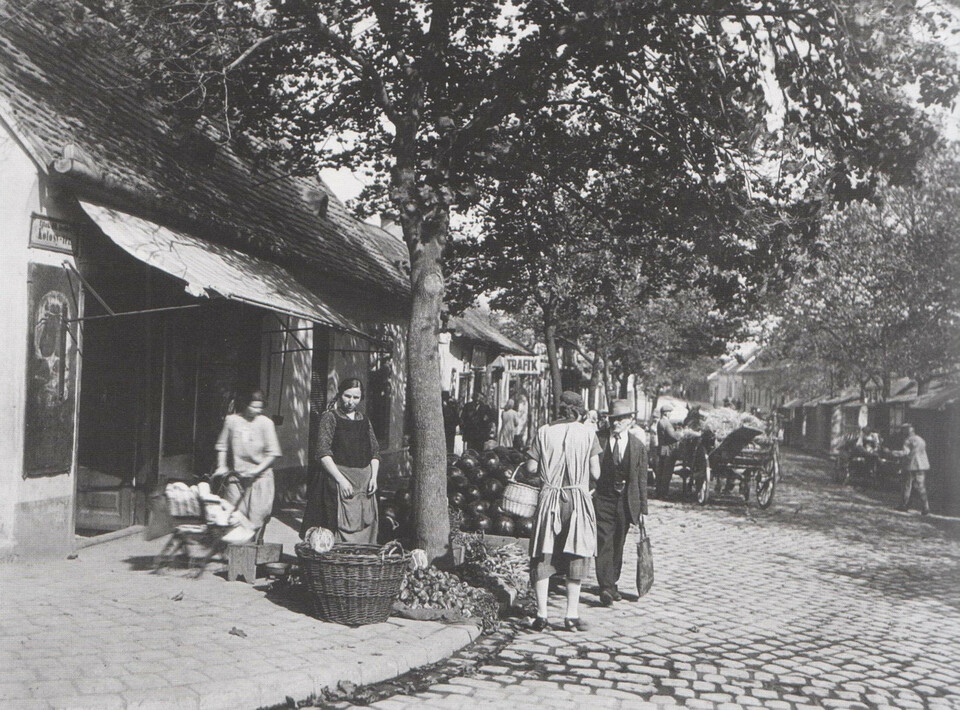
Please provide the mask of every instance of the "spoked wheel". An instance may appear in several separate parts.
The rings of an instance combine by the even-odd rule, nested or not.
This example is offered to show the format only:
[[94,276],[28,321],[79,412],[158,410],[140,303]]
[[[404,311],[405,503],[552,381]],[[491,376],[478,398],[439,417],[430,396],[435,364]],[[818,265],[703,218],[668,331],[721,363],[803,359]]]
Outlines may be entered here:
[[758,505],[761,509],[767,509],[772,503],[776,485],[776,473],[774,464],[772,458],[763,464],[763,468],[756,473],[756,498]]

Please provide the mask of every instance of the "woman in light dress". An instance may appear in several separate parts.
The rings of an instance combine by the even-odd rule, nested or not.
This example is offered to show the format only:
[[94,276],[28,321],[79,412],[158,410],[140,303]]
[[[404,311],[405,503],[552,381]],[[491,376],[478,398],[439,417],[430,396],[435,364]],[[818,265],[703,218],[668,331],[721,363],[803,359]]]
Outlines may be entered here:
[[559,418],[539,428],[531,450],[527,466],[530,473],[539,473],[542,483],[530,545],[531,575],[537,597],[537,616],[531,625],[534,630],[542,630],[548,626],[548,597],[550,577],[557,572],[566,574],[567,599],[564,625],[567,630],[586,630],[587,626],[579,617],[579,601],[582,577],[588,573],[589,559],[595,556],[597,544],[596,519],[589,487],[590,478],[599,478],[601,449],[595,432],[579,420],[583,414],[583,401],[579,394],[564,391],[560,396]]

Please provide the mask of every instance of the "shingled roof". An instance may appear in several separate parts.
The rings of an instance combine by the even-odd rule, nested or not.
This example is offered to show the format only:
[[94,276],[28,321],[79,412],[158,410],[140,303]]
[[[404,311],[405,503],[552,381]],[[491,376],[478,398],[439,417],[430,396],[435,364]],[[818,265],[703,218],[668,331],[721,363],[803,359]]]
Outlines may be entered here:
[[528,349],[509,338],[498,330],[491,321],[489,313],[482,311],[477,308],[472,308],[455,317],[450,317],[446,329],[454,335],[477,343],[494,346],[502,353],[526,355],[532,354]]
[[[333,276],[359,290],[395,297],[409,295],[409,278],[401,263],[381,250],[381,240],[373,239],[320,179],[285,177],[274,168],[260,164],[229,143],[215,142],[195,128],[183,129],[158,103],[141,96],[110,58],[98,52],[90,36],[90,22],[57,19],[53,12],[68,18],[72,0],[63,0],[56,9],[42,2],[25,9],[20,2],[0,5],[0,115],[26,144],[33,156],[57,178],[50,166],[66,152],[84,157],[71,170],[69,160],[59,164],[74,195],[172,227],[187,229],[213,241],[316,274]],[[322,189],[330,197],[325,217],[311,207],[311,191],[316,197]]]

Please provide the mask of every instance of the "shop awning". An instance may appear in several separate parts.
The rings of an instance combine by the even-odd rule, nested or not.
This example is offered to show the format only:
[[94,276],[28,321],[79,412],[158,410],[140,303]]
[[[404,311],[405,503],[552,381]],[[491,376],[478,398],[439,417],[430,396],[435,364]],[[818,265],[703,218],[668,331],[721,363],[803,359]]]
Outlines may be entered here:
[[187,292],[195,296],[209,296],[211,291],[225,298],[242,302],[363,336],[369,337],[315,294],[300,283],[285,269],[271,262],[114,210],[81,201],[82,208],[111,240],[136,259],[185,282]]

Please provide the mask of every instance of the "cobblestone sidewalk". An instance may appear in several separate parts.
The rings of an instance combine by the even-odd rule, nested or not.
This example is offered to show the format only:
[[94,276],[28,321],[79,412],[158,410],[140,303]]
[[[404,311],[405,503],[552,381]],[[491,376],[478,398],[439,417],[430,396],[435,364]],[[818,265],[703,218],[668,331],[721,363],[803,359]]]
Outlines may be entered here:
[[[676,706],[724,709],[762,707],[780,710],[815,708],[960,708],[960,548],[955,521],[898,514],[879,505],[872,495],[832,484],[821,460],[791,453],[773,508],[762,512],[731,497],[704,508],[684,503],[653,503],[648,527],[654,542],[657,583],[642,600],[600,607],[588,583],[582,616],[593,625],[587,633],[573,634],[558,630],[522,633],[496,660],[472,677],[456,678],[414,696],[395,696],[372,705],[380,710],[486,708],[648,708]],[[552,606],[558,622],[562,615],[561,597]],[[632,563],[623,576],[628,581],[635,573]],[[633,584],[627,581],[624,592],[634,592]]]
[[4,565],[0,579],[0,709],[15,710],[38,708],[81,708],[89,710],[120,708],[188,708],[193,710],[248,709],[283,703],[287,696],[300,700],[343,680],[365,685],[391,678],[414,667],[440,660],[477,637],[477,627],[391,619],[388,623],[352,628],[320,622],[265,596],[263,591],[241,582],[230,583],[209,573],[197,580],[185,578],[180,570],[157,576],[143,570],[163,542],[127,539],[81,550],[78,559],[27,565]]

